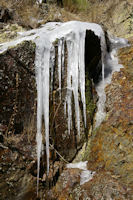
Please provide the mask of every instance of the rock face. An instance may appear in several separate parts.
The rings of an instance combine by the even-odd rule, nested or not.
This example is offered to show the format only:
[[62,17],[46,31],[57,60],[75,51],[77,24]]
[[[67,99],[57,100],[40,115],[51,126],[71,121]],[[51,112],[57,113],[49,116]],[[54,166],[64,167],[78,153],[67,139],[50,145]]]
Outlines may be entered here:
[[0,110],[1,110],[0,119],[2,124],[7,126],[6,133],[8,135],[9,135],[11,131],[12,134],[21,134],[24,130],[29,124],[32,120],[31,118],[34,116],[34,108],[36,97],[35,72],[34,67],[35,45],[29,42],[24,42],[23,44],[19,45],[18,46],[7,51],[7,52],[0,55],[1,65],[1,75],[0,86],[1,92],[0,97],[1,101]]
[[93,138],[91,144],[91,151],[89,159],[92,163],[88,166],[94,170],[98,169],[103,168],[110,171],[117,176],[118,176],[120,181],[125,185],[129,187],[133,187],[133,153],[132,155],[133,149],[132,143],[133,123],[133,71],[132,66],[133,48],[133,44],[131,41],[131,46],[124,48],[119,51],[119,56],[120,62],[125,66],[118,72],[114,73],[112,79],[112,83],[106,87],[106,93],[107,97],[106,104],[107,116],[105,120],[100,127],[100,128],[93,133]]
[[112,1],[108,0],[104,1],[92,1],[90,0],[89,2],[90,4],[88,9],[89,9],[88,15],[89,21],[102,24],[114,35],[118,36],[119,37],[130,37],[129,35],[131,34],[132,36],[133,24],[133,5],[132,0],[116,0]]
[[56,185],[53,190],[54,191],[50,191],[46,197],[46,199],[57,200],[55,199],[62,200],[74,200],[78,199],[85,200],[87,199],[92,200],[107,199],[105,200],[113,199],[117,199],[126,200],[131,199],[130,193],[128,191],[119,181],[108,172],[102,171],[97,172],[94,176],[93,179],[87,182],[82,185],[80,183],[80,177],[82,170],[78,169],[66,169],[61,175]]
[[[89,133],[90,126],[93,125],[93,120],[95,109],[96,98],[95,91],[91,79],[96,81],[101,69],[96,67],[101,58],[100,41],[91,30],[86,33],[85,58],[86,66],[86,94],[87,122],[88,126],[85,130],[81,119],[81,129],[82,131],[80,139],[77,135],[77,131],[74,125],[71,131],[71,135],[68,135],[67,126],[67,122],[64,116],[64,100],[59,98],[57,64],[58,66],[58,42],[55,42],[55,49],[56,53],[55,60],[55,68],[54,87],[53,91],[50,95],[50,172],[48,177],[46,177],[46,166],[45,143],[44,137],[44,150],[41,159],[40,182],[39,199],[71,199],[94,199],[98,200],[103,198],[108,200],[111,199],[117,199],[128,200],[133,199],[133,194],[132,190],[133,184],[133,154],[132,138],[133,128],[133,71],[132,67],[133,47],[133,41],[131,37],[131,46],[124,48],[119,51],[119,57],[120,61],[124,66],[120,72],[114,73],[111,84],[106,87],[106,108],[107,114],[106,118],[99,128],[93,132],[87,148],[83,157],[88,160],[88,169],[96,172],[92,179],[81,185],[80,181],[82,170],[78,169],[65,169],[61,175],[64,166],[64,162],[71,162],[75,157],[78,151],[83,145]],[[0,85],[1,92],[0,97],[1,101],[0,108],[0,164],[0,195],[2,200],[9,199],[14,199],[18,200],[25,199],[36,199],[36,179],[37,173],[36,168],[36,142],[35,138],[36,134],[36,98],[37,98],[34,62],[35,56],[35,45],[33,42],[25,41],[15,47],[9,49],[0,55],[1,70]],[[65,45],[65,69],[67,69],[67,48]],[[65,88],[66,76],[61,84]],[[82,105],[80,105],[80,114],[82,117]],[[62,97],[65,96],[65,89],[62,92]],[[45,132],[43,128],[43,136]]]
[[0,159],[1,167],[0,165],[1,183],[0,187],[1,189],[1,199],[17,199],[18,194],[18,190],[23,189],[26,194],[27,189],[32,187],[28,183],[32,185],[35,179],[29,172],[29,168],[32,163],[36,158],[35,144],[36,122],[36,90],[35,77],[34,64],[35,48],[35,44],[31,42],[25,42],[15,47],[10,49],[4,53],[0,55],[1,64],[1,71],[0,88],[1,92],[0,97],[1,101],[0,106],[1,115],[0,113],[0,132],[1,136],[0,151]]

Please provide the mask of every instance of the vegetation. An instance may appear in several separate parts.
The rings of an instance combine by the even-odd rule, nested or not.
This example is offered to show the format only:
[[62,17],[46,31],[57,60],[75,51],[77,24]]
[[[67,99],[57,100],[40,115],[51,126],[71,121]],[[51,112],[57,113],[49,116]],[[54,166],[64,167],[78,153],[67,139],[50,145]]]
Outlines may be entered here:
[[71,11],[82,11],[87,9],[88,7],[88,1],[86,0],[66,0],[62,1],[64,2],[64,7],[70,10]]
[[87,113],[89,114],[91,121],[93,119],[95,110],[96,108],[96,103],[94,101],[92,94],[92,85],[91,80],[87,80],[86,78],[86,105]]
[[0,7],[7,8],[12,16],[11,17],[14,22],[19,24],[20,25],[31,28],[35,28],[36,22],[39,19],[40,13],[39,5],[35,3],[37,1],[33,0],[19,0],[21,1],[14,0],[10,0],[6,1],[2,0],[0,2]]

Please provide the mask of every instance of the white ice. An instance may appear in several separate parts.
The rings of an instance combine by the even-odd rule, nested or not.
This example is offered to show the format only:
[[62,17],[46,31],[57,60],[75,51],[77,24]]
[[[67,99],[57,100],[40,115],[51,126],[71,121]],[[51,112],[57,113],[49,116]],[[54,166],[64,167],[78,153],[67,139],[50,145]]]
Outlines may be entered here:
[[80,185],[82,185],[87,182],[91,180],[96,172],[93,172],[89,170],[84,170],[81,172],[80,179]]
[[65,166],[68,168],[77,168],[83,170],[87,170],[87,165],[88,161],[83,161],[85,162],[80,161],[82,162],[74,163],[70,163]]
[[71,163],[67,164],[66,167],[70,169],[73,168],[71,169],[77,168],[82,170],[80,176],[80,185],[82,185],[87,182],[91,180],[93,178],[94,174],[96,173],[89,170],[87,170],[87,165],[88,161],[83,161],[85,162]]

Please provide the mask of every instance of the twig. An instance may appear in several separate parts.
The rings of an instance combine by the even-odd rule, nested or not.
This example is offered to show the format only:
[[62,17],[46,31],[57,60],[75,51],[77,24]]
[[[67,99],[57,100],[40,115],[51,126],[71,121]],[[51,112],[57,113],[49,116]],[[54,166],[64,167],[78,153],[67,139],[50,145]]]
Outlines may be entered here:
[[69,162],[63,158],[59,152],[55,149],[53,145],[50,144],[50,147],[55,150],[55,151],[61,158],[64,162],[68,164]]

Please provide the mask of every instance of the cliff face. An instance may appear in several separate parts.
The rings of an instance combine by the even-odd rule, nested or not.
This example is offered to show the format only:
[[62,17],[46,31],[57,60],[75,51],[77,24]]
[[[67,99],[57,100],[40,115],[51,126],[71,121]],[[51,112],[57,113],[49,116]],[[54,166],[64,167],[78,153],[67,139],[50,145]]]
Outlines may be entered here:
[[94,162],[93,168],[103,168],[110,171],[116,175],[124,184],[132,187],[132,166],[132,153],[133,149],[132,145],[133,121],[133,72],[132,65],[133,47],[131,41],[131,46],[126,48],[121,49],[119,52],[119,56],[120,62],[125,66],[118,72],[114,73],[112,79],[112,83],[106,87],[106,93],[107,97],[106,104],[107,115],[105,120],[98,130],[95,131],[91,144],[91,151],[89,160]]
[[24,189],[25,190],[28,190],[26,188],[30,187],[29,183],[25,189],[25,183],[25,179],[32,183],[34,182],[34,178],[29,171],[29,168],[32,162],[36,161],[36,144],[35,140],[36,128],[36,86],[34,64],[35,48],[35,44],[31,42],[23,42],[23,43],[13,48],[12,48],[0,55],[1,65],[1,73],[0,88],[1,92],[0,97],[1,101],[0,106],[1,115],[0,113],[0,133],[1,141],[0,149],[1,155],[0,160],[1,166],[0,170],[1,178],[1,199],[15,199],[18,195],[18,190]]

